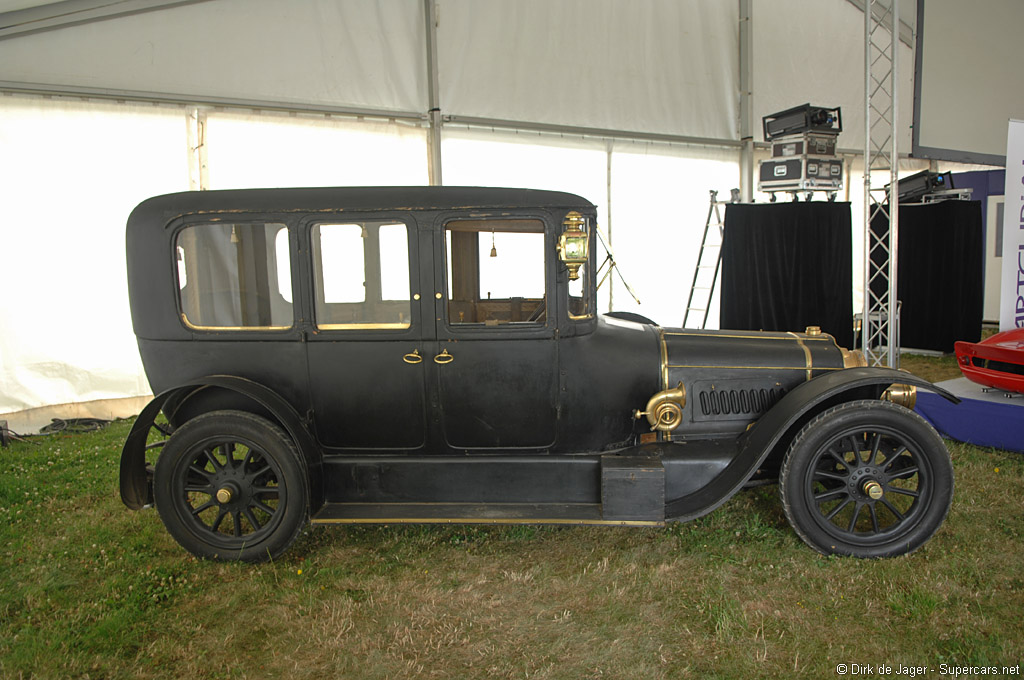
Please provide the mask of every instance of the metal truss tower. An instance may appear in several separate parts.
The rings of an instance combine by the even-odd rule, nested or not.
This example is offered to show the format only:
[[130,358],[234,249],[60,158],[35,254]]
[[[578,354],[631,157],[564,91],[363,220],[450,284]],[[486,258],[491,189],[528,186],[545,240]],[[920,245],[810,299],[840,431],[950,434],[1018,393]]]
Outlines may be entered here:
[[865,218],[864,307],[861,330],[862,348],[870,365],[888,365],[897,369],[899,361],[899,307],[897,299],[898,225],[898,163],[897,130],[899,19],[898,0],[864,0],[865,112],[864,193]]

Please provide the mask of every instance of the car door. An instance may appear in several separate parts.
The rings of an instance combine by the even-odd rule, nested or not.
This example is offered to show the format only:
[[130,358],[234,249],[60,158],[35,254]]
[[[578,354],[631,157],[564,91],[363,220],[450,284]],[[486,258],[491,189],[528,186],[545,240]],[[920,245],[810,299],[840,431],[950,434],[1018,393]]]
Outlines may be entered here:
[[[427,446],[426,366],[423,341],[424,323],[421,307],[419,252],[421,244],[414,222],[407,215],[400,218],[346,216],[330,220],[318,220],[307,225],[311,290],[312,328],[307,341],[308,378],[317,439],[327,448],[353,451],[416,451]],[[428,338],[433,336],[433,323],[427,315]],[[430,251],[429,238],[423,245]]]
[[435,276],[434,315],[437,343],[430,361],[434,377],[435,435],[447,451],[545,450],[556,439],[558,383],[556,317],[551,306],[553,297],[554,245],[543,215],[512,218],[505,216],[450,216],[441,219],[434,237]]

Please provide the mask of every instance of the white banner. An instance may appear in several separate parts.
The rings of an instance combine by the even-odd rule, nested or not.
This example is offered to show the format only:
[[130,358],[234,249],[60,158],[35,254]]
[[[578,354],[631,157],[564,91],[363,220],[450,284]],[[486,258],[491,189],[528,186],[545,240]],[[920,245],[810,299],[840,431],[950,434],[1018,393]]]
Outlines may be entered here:
[[1005,203],[1003,223],[1003,242],[1002,247],[1003,258],[1001,296],[1000,331],[1024,327],[1024,121],[1010,120],[1008,125],[1005,186]]

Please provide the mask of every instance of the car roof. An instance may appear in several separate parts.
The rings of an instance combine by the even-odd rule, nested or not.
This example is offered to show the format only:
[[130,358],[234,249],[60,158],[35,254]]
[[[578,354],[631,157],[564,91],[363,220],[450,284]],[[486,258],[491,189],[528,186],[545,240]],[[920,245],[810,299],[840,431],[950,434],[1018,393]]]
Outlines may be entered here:
[[128,223],[148,223],[151,229],[154,221],[165,225],[169,220],[181,215],[223,212],[279,213],[353,210],[358,211],[435,210],[518,208],[567,208],[591,210],[595,207],[591,202],[575,194],[546,190],[481,187],[446,187],[417,186],[413,187],[358,187],[253,189],[183,192],[153,197],[141,203],[133,212]]

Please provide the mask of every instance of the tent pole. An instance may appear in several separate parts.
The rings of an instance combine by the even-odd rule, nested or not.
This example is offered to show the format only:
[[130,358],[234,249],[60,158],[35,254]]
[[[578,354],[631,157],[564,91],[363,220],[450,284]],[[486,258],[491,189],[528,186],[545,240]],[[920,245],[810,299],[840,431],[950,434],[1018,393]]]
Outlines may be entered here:
[[754,165],[753,114],[753,56],[752,33],[752,0],[739,0],[739,56],[740,124],[739,135],[743,145],[740,158],[740,178],[739,182],[742,202],[747,203],[753,202]]
[[[610,140],[606,142],[606,185],[607,207],[606,205],[607,217],[606,231],[608,238],[608,244],[609,248],[613,248],[612,241],[613,237],[612,230],[612,173],[613,151],[614,142]],[[608,312],[614,311],[614,284],[613,277],[609,276],[609,297]],[[593,275],[596,276],[596,270]]]
[[439,186],[443,184],[441,154],[441,133],[442,121],[440,105],[438,66],[437,33],[438,21],[436,0],[424,0],[427,57],[426,61],[427,71],[429,106],[428,117],[429,121],[428,134],[428,151],[429,183],[433,186]]

